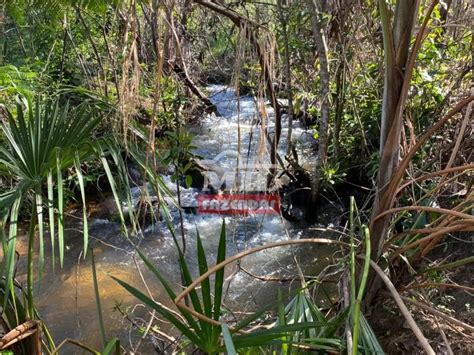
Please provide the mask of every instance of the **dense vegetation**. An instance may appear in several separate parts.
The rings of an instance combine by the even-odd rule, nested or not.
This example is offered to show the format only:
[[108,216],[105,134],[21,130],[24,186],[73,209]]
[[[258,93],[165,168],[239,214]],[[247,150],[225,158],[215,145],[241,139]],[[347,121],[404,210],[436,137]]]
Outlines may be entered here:
[[[154,0],[101,1],[97,0],[0,0],[0,229],[2,244],[0,279],[1,334],[0,349],[24,353],[57,353],[68,343],[91,353],[125,353],[132,350],[115,338],[109,340],[102,316],[99,287],[89,233],[90,207],[100,193],[109,192],[116,206],[112,217],[144,267],[154,275],[152,288],[159,284],[176,307],[169,308],[149,290],[126,283],[119,274],[110,276],[148,308],[148,321],[132,325],[141,338],[133,351],[138,353],[143,340],[154,343],[158,352],[253,353],[329,352],[366,353],[390,352],[467,353],[474,351],[472,317],[473,169],[472,115],[474,58],[473,4],[466,0],[425,1],[285,0],[268,1]],[[195,149],[192,131],[206,117],[220,114],[206,87],[216,83],[233,89],[237,95],[254,97],[265,157],[273,164],[266,174],[266,191],[281,195],[283,217],[310,230],[327,202],[339,201],[343,208],[340,226],[321,228],[332,237],[296,238],[258,246],[236,255],[226,255],[226,226],[223,222],[217,251],[207,256],[200,237],[190,240],[184,230],[180,190],[189,188],[202,189],[203,169]],[[53,339],[35,306],[35,284],[40,283],[46,266],[61,268],[69,256],[65,243],[66,215],[71,206],[79,206],[84,262],[91,263],[103,350],[94,350],[83,340]],[[292,245],[327,244],[338,250],[332,264],[316,278],[306,278],[301,271],[292,277],[302,285],[290,293],[275,295],[273,303],[243,319],[230,317],[222,302],[228,280],[224,267],[260,250]],[[182,285],[172,285],[139,246],[146,226],[160,222],[169,228],[177,253]],[[338,294],[332,305],[324,309],[319,305],[318,286],[337,274]],[[298,139],[311,132],[311,153],[298,151]],[[19,228],[26,226],[27,253],[18,253]],[[196,251],[198,263],[195,271],[185,256]],[[159,329],[164,320],[175,327],[170,335]],[[140,186],[143,197],[136,203],[132,190]],[[177,208],[180,223],[175,224],[169,210]],[[19,270],[17,258],[25,258],[25,270]],[[46,248],[52,248],[51,261],[46,260]],[[163,179],[169,174],[174,190]]]

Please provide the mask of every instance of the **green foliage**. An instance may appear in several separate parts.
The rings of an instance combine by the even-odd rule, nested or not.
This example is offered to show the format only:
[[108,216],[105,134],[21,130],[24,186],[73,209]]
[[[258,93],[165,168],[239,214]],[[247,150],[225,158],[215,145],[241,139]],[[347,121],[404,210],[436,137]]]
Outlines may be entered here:
[[[85,145],[89,142],[91,131],[96,127],[98,120],[90,117],[85,107],[79,107],[72,109],[67,105],[61,109],[58,101],[54,102],[36,100],[34,108],[30,100],[25,100],[17,104],[17,114],[16,118],[6,109],[7,117],[0,123],[0,127],[6,138],[9,146],[0,148],[0,172],[8,172],[16,181],[16,186],[11,190],[5,192],[0,195],[0,210],[9,214],[10,229],[8,234],[9,244],[3,243],[3,249],[5,265],[1,269],[2,276],[6,281],[6,294],[13,291],[11,287],[13,280],[15,247],[16,243],[19,209],[27,197],[31,197],[33,201],[31,209],[31,218],[29,231],[28,266],[28,306],[29,316],[33,318],[32,279],[32,256],[36,222],[37,220],[40,245],[38,264],[40,275],[44,264],[43,193],[43,186],[48,183],[49,197],[51,197],[53,171],[57,170],[58,216],[58,231],[60,263],[63,263],[64,244],[63,240],[64,218],[62,206],[62,171],[74,165],[74,159],[87,158],[91,153],[91,149]],[[49,215],[53,217],[53,202],[46,199]]]
[[340,171],[339,164],[325,163],[321,168],[321,188],[329,188],[333,186],[343,182],[346,175],[346,173]]
[[287,334],[282,340],[285,343],[282,348],[286,353],[298,352],[298,348],[292,347],[292,344],[301,344],[310,345],[313,350],[341,351],[343,347],[342,343],[337,334],[347,315],[347,312],[343,312],[334,319],[329,319],[322,313],[309,295],[307,288],[305,287],[296,294],[285,307],[280,309],[278,320],[278,325],[305,324],[312,324],[317,325]]
[[[85,101],[74,108],[67,102],[62,106],[60,97],[54,100],[37,98],[33,104],[28,98],[18,100],[15,117],[9,110],[5,110],[6,117],[0,122],[0,127],[8,145],[0,147],[0,174],[14,179],[14,187],[0,194],[0,208],[5,225],[8,221],[10,225],[7,238],[2,238],[3,257],[1,275],[5,280],[5,295],[13,291],[12,286],[15,264],[15,251],[20,209],[25,205],[30,206],[31,216],[28,238],[28,278],[27,282],[28,312],[30,317],[34,318],[33,303],[33,248],[36,231],[39,239],[39,248],[38,265],[40,281],[44,263],[44,209],[48,209],[49,229],[53,259],[57,251],[55,240],[57,234],[59,261],[62,267],[64,258],[64,211],[65,187],[63,173],[74,168],[83,206],[84,246],[84,258],[87,252],[88,240],[85,185],[81,162],[97,158],[99,151],[104,162],[106,154],[111,154],[119,168],[119,173],[124,176],[124,168],[113,145],[104,140],[102,149],[100,141],[95,141],[94,132],[100,122],[94,108]],[[109,181],[113,186],[115,180],[110,172]]]
[[177,133],[173,132],[166,132],[168,147],[164,152],[162,158],[162,162],[167,166],[174,166],[174,171],[172,177],[173,181],[184,178],[185,183],[187,187],[190,187],[192,183],[192,177],[186,173],[195,166],[193,161],[194,157],[192,151],[196,148],[193,144],[193,135],[187,132],[183,129],[179,129]]
[[[372,330],[359,310],[367,276],[370,248],[367,248],[363,277],[357,296],[355,294],[351,307],[330,318],[322,313],[309,296],[306,286],[300,289],[285,307],[279,297],[278,317],[274,323],[266,329],[240,333],[251,323],[262,318],[270,308],[264,307],[251,316],[243,318],[231,331],[226,323],[221,321],[224,284],[224,268],[218,269],[215,273],[213,290],[208,276],[200,284],[200,293],[193,287],[188,295],[186,304],[192,308],[192,313],[186,309],[178,307],[180,317],[172,310],[155,301],[133,286],[113,276],[111,277],[133,295],[177,328],[186,338],[180,346],[183,351],[189,346],[208,353],[220,352],[225,350],[229,353],[251,353],[258,350],[263,352],[282,351],[286,354],[297,352],[301,346],[312,351],[342,351],[344,344],[338,334],[343,324],[353,318],[354,332],[362,334],[360,347],[365,353],[378,352],[381,348]],[[177,295],[170,284],[160,272],[141,251],[136,250],[147,267],[161,284],[171,300],[176,301]],[[178,252],[180,269],[185,288],[193,283],[190,270],[172,227],[168,224]],[[199,275],[203,275],[209,271],[205,251],[198,231],[196,239],[199,270]],[[225,260],[225,225],[223,223],[217,253],[216,265]],[[219,323],[213,324],[200,317],[196,320],[194,314],[201,314]],[[366,247],[369,240],[366,234]],[[355,265],[354,259],[351,265]]]

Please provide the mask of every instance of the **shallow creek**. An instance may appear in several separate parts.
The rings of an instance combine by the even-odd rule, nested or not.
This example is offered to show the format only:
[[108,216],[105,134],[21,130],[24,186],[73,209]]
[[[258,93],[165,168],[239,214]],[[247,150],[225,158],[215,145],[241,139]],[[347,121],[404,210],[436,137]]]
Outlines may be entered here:
[[[79,340],[95,348],[101,347],[90,261],[90,255],[84,260],[81,256],[82,248],[81,221],[71,217],[67,225],[65,263],[62,269],[57,264],[53,273],[50,248],[46,251],[46,268],[40,284],[35,291],[37,307],[57,343],[68,337]],[[140,260],[135,261],[131,246],[121,234],[118,223],[104,219],[91,217],[89,229],[95,256],[104,320],[108,337],[119,337],[123,345],[129,349],[129,341],[135,343],[140,336],[136,331],[130,331],[131,322],[115,309],[118,304],[121,309],[130,312],[129,318],[141,324],[150,319],[146,309],[111,278],[109,273],[141,289],[145,289],[136,265],[138,265],[155,299],[167,305],[172,306],[158,283],[145,268]],[[196,153],[204,159],[213,159],[222,152],[240,150],[246,159],[260,159],[262,146],[260,133],[263,110],[269,116],[268,121],[272,121],[272,110],[267,105],[256,103],[253,97],[235,98],[233,91],[222,86],[210,86],[208,90],[213,101],[217,105],[220,116],[210,115],[204,118],[198,127],[193,128]],[[227,256],[233,255],[243,250],[262,244],[284,240],[328,235],[311,229],[309,225],[290,223],[280,216],[260,214],[253,216],[235,216],[225,217],[227,232]],[[267,250],[243,259],[239,266],[255,275],[287,278],[297,275],[296,259],[306,275],[317,275],[330,261],[337,249],[330,246],[306,246],[286,247]],[[237,265],[226,267],[226,276],[234,275],[227,283],[227,292],[224,302],[225,306],[237,315],[251,312],[275,299],[279,288],[285,292],[300,285],[298,279],[291,282],[265,282],[240,271]],[[140,247],[162,273],[179,288],[180,277],[175,246],[165,223],[159,222],[144,230]],[[195,239],[197,228],[202,239],[209,263],[214,263],[223,216],[204,214],[183,214],[187,245],[186,257],[193,272],[197,270]],[[309,157],[300,164],[310,166],[312,159],[312,132],[305,130],[294,121],[293,136],[300,157]],[[337,206],[327,205],[320,218],[319,228],[338,224],[339,214]],[[198,189],[182,189],[182,206],[195,206]],[[24,238],[20,238],[18,248],[21,255],[19,270],[24,270],[26,247]],[[284,116],[280,153],[285,156],[287,130],[287,120]],[[170,209],[179,239],[179,215],[177,209]],[[153,353],[153,345],[146,340],[140,349],[140,353]],[[231,169],[236,163],[231,159],[224,159],[220,162],[222,169]],[[172,192],[176,194],[176,186],[166,174],[164,180]],[[172,333],[168,324],[162,323],[161,330]],[[112,205],[110,200],[98,208],[107,208]],[[330,297],[322,297],[321,303],[327,305]],[[74,353],[73,348],[67,347],[63,353]],[[268,131],[273,131],[273,123],[268,123]],[[331,294],[332,285],[324,286]],[[255,184],[262,183],[257,176]],[[19,278],[22,282],[25,276],[20,274]],[[138,196],[138,190],[134,190],[134,196]]]

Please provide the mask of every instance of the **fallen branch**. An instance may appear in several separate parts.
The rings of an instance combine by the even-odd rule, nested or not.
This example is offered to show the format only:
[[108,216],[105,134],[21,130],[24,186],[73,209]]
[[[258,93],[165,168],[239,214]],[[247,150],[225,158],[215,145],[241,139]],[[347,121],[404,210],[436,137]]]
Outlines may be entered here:
[[437,288],[456,288],[465,290],[470,292],[474,292],[474,288],[472,287],[462,285],[446,283],[436,283],[426,282],[428,283],[416,284],[408,285],[402,288],[402,291],[405,291],[420,288],[436,287]]
[[428,179],[430,179],[436,176],[443,175],[441,176],[446,175],[453,172],[474,170],[474,164],[466,164],[468,165],[464,165],[441,170],[423,175],[418,177],[414,179],[411,179],[402,185],[397,191],[397,195],[403,190],[414,183],[417,182]]
[[[447,227],[442,228],[438,231],[433,233],[423,238],[417,240],[411,243],[406,245],[399,249],[390,257],[391,261],[392,261],[396,258],[401,254],[410,249],[414,247],[432,240],[437,237],[443,236],[444,234],[463,231],[474,231],[474,221],[466,221],[466,225],[458,224]],[[468,224],[472,224],[469,228]]]
[[468,220],[474,221],[474,216],[460,212],[452,210],[442,208],[438,208],[425,206],[407,206],[403,207],[389,209],[378,215],[372,220],[375,221],[389,214],[402,211],[424,211],[428,212],[445,214],[450,215]]
[[73,339],[67,338],[62,341],[57,348],[53,351],[51,355],[57,355],[63,346],[68,343],[75,345],[81,348],[86,351],[95,355],[100,354],[99,352],[88,346],[78,341]]
[[24,323],[19,325],[13,329],[3,336],[0,340],[0,350],[5,349],[19,341],[33,334],[38,331],[38,329],[40,322],[38,321],[29,320]]
[[213,113],[218,113],[217,107],[213,104],[209,98],[204,95],[198,87],[194,83],[190,77],[188,76],[187,71],[182,68],[179,65],[175,64],[173,66],[173,71],[175,72],[179,79],[183,81],[183,82],[190,90],[205,106],[205,111]]

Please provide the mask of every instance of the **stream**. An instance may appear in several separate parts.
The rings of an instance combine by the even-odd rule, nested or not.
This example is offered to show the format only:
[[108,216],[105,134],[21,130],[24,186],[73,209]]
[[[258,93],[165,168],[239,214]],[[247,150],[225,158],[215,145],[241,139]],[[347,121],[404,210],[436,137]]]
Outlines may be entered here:
[[[63,268],[59,267],[57,259],[54,272],[48,239],[45,253],[46,265],[41,281],[35,289],[36,306],[57,343],[71,337],[97,349],[102,347],[93,286],[90,257],[82,258],[82,224],[80,218],[69,217],[65,237],[66,249]],[[124,347],[130,348],[130,342],[135,344],[141,335],[132,330],[132,321],[143,326],[149,321],[150,316],[145,307],[112,279],[109,275],[113,275],[140,289],[146,290],[136,266],[138,265],[155,299],[168,306],[172,306],[159,284],[139,259],[134,260],[133,249],[121,233],[119,223],[92,214],[89,221],[90,243],[94,248],[101,301],[107,337],[118,337]],[[209,263],[215,263],[220,228],[225,217],[227,236],[227,257],[254,246],[283,240],[310,237],[332,237],[331,233],[312,230],[313,227],[330,227],[339,225],[341,210],[339,205],[328,203],[321,211],[317,224],[309,225],[304,222],[290,222],[278,215],[262,214],[243,216],[225,216],[210,214],[182,214],[187,246],[186,258],[195,277],[197,272],[196,241],[196,230],[199,230]],[[232,264],[226,268],[226,276],[232,278],[226,282],[225,307],[236,316],[253,311],[277,299],[277,289],[287,292],[300,286],[299,279],[289,282],[266,282],[239,271],[239,267],[259,276],[292,277],[298,274],[296,260],[306,275],[316,276],[330,263],[338,248],[323,245],[286,247],[267,250],[244,258],[239,266]],[[212,160],[221,153],[241,150],[240,159],[265,164],[265,143],[260,133],[262,124],[268,124],[269,133],[273,131],[273,111],[269,106],[249,96],[236,98],[233,91],[223,86],[214,85],[207,88],[210,98],[216,105],[220,115],[207,115],[192,131],[197,154],[204,160]],[[164,222],[160,221],[144,230],[140,248],[154,264],[178,289],[180,281],[177,252],[170,233]],[[314,160],[312,132],[294,121],[293,138],[299,156],[307,159],[299,163],[308,169]],[[199,190],[194,188],[181,188],[181,206],[196,206]],[[23,226],[17,248],[21,256],[19,270],[25,270],[26,251],[25,228]],[[288,120],[284,114],[279,153],[284,157],[287,144]],[[258,190],[266,176],[262,170],[254,176],[249,186],[252,191]],[[222,170],[235,169],[236,160],[228,157],[218,161]],[[179,214],[177,208],[170,208],[177,236],[180,240]],[[154,344],[147,338],[138,351],[146,354],[154,352]],[[176,185],[167,174],[162,177],[171,191],[176,195]],[[95,208],[107,209],[114,204],[111,197]],[[82,352],[68,345],[61,353],[68,354]],[[174,334],[169,325],[161,322],[160,329],[169,334]],[[327,294],[331,294],[336,284],[323,285]],[[321,297],[321,305],[328,305],[331,297]],[[133,194],[138,200],[140,190],[135,188]],[[26,276],[20,274],[18,278],[23,282]],[[80,210],[69,213],[80,216]],[[283,175],[281,184],[285,183]]]

